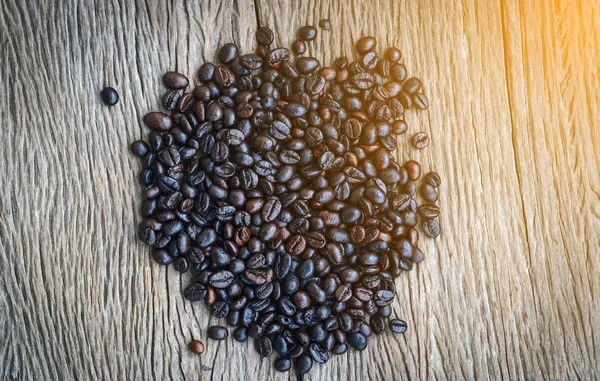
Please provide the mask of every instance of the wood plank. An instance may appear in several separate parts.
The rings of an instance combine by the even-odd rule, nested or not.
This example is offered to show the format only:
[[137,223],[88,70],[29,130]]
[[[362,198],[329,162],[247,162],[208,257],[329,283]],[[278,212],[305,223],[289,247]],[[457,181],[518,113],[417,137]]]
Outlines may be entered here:
[[[53,1],[23,2],[8,0],[0,3],[0,114],[3,120],[0,137],[0,331],[0,380],[58,379],[295,379],[272,370],[272,359],[260,360],[250,344],[207,342],[206,327],[217,322],[203,305],[186,303],[179,294],[189,280],[150,262],[147,249],[135,237],[140,189],[136,179],[140,164],[126,151],[130,142],[148,134],[139,121],[145,112],[159,108],[162,72],[175,69],[192,77],[202,61],[214,58],[217,47],[232,40],[246,50],[252,49],[257,10],[260,24],[272,26],[279,42],[289,46],[298,27],[329,17],[334,27],[309,44],[309,52],[327,63],[341,54],[351,55],[353,42],[365,33],[378,37],[380,47],[399,46],[410,73],[422,79],[432,106],[429,111],[408,114],[409,133],[400,139],[398,158],[414,157],[444,176],[441,199],[443,235],[438,240],[422,242],[427,258],[418,269],[398,279],[399,299],[394,305],[394,314],[409,321],[409,331],[401,337],[388,333],[371,339],[367,351],[336,356],[325,366],[315,366],[306,379],[398,380],[413,379],[595,379],[600,373],[599,261],[600,247],[600,158],[599,103],[600,11],[591,0],[481,2],[469,0],[451,3],[434,0],[399,2],[380,0],[365,2],[256,0],[256,4],[229,0],[157,2],[112,0],[108,2]],[[121,103],[110,109],[101,105],[97,92],[107,84],[120,90]],[[432,135],[430,147],[420,153],[409,147],[408,138],[420,130]],[[208,343],[206,353],[199,358],[184,348],[193,337]],[[202,373],[201,362],[215,369]]]

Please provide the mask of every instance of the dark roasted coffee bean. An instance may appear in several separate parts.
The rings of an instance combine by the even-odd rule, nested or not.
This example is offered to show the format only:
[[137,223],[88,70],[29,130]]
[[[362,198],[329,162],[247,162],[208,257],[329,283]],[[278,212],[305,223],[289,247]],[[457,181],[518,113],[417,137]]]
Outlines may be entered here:
[[315,39],[317,34],[317,30],[315,27],[311,26],[304,26],[299,29],[298,33],[298,37],[303,40],[308,41],[314,40]]
[[255,348],[261,357],[270,357],[273,350],[271,341],[268,337],[264,336],[260,338],[255,340]]
[[256,33],[256,37],[259,44],[264,45],[266,46],[271,44],[272,43],[274,39],[274,35],[271,29],[267,27],[261,27]]
[[299,57],[296,61],[295,65],[298,70],[301,74],[308,74],[312,72],[318,67],[319,63],[319,61],[313,57]]
[[105,87],[101,92],[101,97],[104,104],[108,106],[112,106],[118,103],[119,97],[117,92],[114,88],[110,87]]
[[308,355],[301,355],[296,361],[294,365],[295,367],[296,372],[301,375],[304,374],[308,373],[312,367],[312,358]]
[[152,112],[145,115],[143,119],[144,123],[150,128],[157,131],[167,131],[171,129],[174,125],[173,120],[166,114],[158,112]]
[[292,43],[292,47],[293,51],[297,54],[302,54],[306,52],[306,45],[304,41],[300,40],[297,40]]
[[422,185],[420,189],[420,193],[423,199],[427,202],[432,203],[437,201],[438,197],[438,193],[436,189],[431,185],[427,183]]
[[365,336],[360,333],[353,333],[348,336],[348,343],[350,346],[356,350],[361,351],[365,349],[367,344],[367,340],[366,340]]
[[418,211],[421,216],[428,219],[432,219],[438,217],[440,213],[439,207],[437,205],[433,204],[429,203],[431,204],[423,204],[418,207]]
[[358,40],[356,44],[356,49],[359,53],[363,54],[373,50],[375,49],[377,42],[375,38],[370,36],[365,36]]
[[234,276],[232,272],[225,270],[217,272],[212,275],[209,280],[210,285],[216,288],[223,289],[229,286],[234,280]]
[[220,87],[227,88],[231,86],[235,81],[235,76],[233,72],[228,68],[224,66],[218,66],[215,70],[215,81]]
[[234,330],[232,335],[235,340],[239,342],[245,342],[248,338],[248,331],[247,327],[241,326]]
[[268,62],[270,66],[276,68],[280,66],[283,61],[287,61],[289,58],[289,50],[286,48],[278,48],[271,50],[268,55]]
[[176,90],[182,89],[188,86],[189,80],[182,74],[175,72],[168,72],[163,75],[163,82],[165,86],[169,89]]
[[418,132],[420,133],[415,134],[412,139],[412,142],[415,147],[419,149],[423,149],[429,145],[429,138],[426,133],[422,132]]
[[283,357],[279,357],[274,363],[274,367],[277,371],[281,372],[285,372],[291,369],[291,360],[287,358]]
[[331,22],[327,19],[321,19],[319,22],[319,27],[323,28],[325,30],[330,30],[331,28]]
[[147,143],[142,140],[138,140],[138,141],[133,142],[130,147],[131,152],[135,155],[142,158],[143,157],[148,153],[150,149]]
[[170,264],[173,260],[172,256],[171,256],[167,250],[159,249],[154,249],[152,252],[152,257],[156,263],[163,265],[167,265]]
[[320,94],[323,90],[326,84],[326,83],[325,79],[321,76],[317,74],[316,74],[309,76],[306,80],[306,81],[305,85],[307,93],[311,95],[315,95]]
[[210,311],[211,315],[212,315],[218,318],[225,318],[229,312],[229,306],[226,302],[222,301],[218,302],[216,302],[211,306]]
[[395,333],[403,333],[407,330],[407,326],[406,322],[403,321],[398,319],[391,319],[389,325],[390,325],[390,329]]
[[223,340],[227,338],[228,336],[228,332],[226,328],[221,326],[210,326],[207,332],[209,338],[213,340]]
[[203,285],[198,283],[194,283],[189,286],[185,289],[183,294],[185,298],[191,301],[199,301],[205,298],[206,294],[206,287]]
[[238,55],[238,48],[235,44],[231,43],[226,43],[228,44],[223,45],[220,50],[218,54],[218,59],[223,63],[227,64],[231,63],[237,59]]
[[424,180],[426,183],[434,187],[439,187],[441,183],[441,180],[439,175],[435,172],[430,172],[425,175]]
[[423,221],[422,225],[422,229],[425,234],[429,237],[434,238],[438,237],[440,234],[440,228],[439,224],[436,220],[432,219],[427,219]]

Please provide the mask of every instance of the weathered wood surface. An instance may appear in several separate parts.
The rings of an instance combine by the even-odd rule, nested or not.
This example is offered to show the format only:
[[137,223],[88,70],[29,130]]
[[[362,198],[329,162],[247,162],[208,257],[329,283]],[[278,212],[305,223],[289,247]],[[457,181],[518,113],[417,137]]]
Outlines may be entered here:
[[[593,0],[417,1],[276,1],[270,0],[244,1],[28,1],[5,0],[0,3],[0,180],[0,380],[210,379],[237,380],[292,379],[272,371],[271,360],[260,360],[249,344],[209,342],[202,358],[190,354],[185,345],[194,337],[206,341],[206,327],[213,321],[204,305],[192,305],[179,295],[188,280],[150,262],[147,249],[134,238],[140,192],[135,178],[140,164],[127,152],[128,143],[148,133],[139,121],[144,113],[159,107],[160,75],[171,68],[193,76],[202,61],[214,58],[216,47],[233,40],[249,51],[257,25],[272,25],[280,42],[289,44],[297,27],[329,17],[334,29],[320,34],[308,51],[327,62],[340,54],[351,54],[352,41],[366,33],[378,37],[380,49],[394,44],[403,51],[408,70],[423,79],[432,106],[429,111],[408,114],[409,134],[425,130],[433,137],[429,148],[420,153],[408,148],[407,136],[400,139],[400,158],[414,157],[443,175],[441,224],[444,230],[440,239],[422,243],[427,259],[417,270],[398,279],[399,298],[393,312],[410,323],[405,336],[384,335],[371,340],[367,351],[337,356],[326,365],[313,367],[308,380],[509,379],[596,379],[600,377],[600,87],[600,11]],[[119,89],[121,102],[113,109],[102,106],[97,92],[107,84]],[[213,372],[201,372],[201,363],[213,368]]]

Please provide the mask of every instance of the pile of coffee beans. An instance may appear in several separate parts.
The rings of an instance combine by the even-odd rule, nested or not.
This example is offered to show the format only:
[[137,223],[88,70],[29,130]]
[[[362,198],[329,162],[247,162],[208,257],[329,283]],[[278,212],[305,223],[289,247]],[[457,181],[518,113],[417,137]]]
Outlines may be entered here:
[[[147,140],[134,141],[130,150],[143,160],[139,181],[145,187],[139,238],[152,248],[152,258],[161,265],[171,265],[179,272],[193,271],[193,282],[184,290],[184,297],[193,302],[202,300],[210,306],[210,313],[233,327],[232,338],[242,342],[251,338],[258,353],[266,358],[276,352],[275,369],[287,372],[293,365],[298,375],[308,372],[314,363],[326,363],[330,355],[365,349],[369,335],[383,333],[388,325],[397,334],[406,331],[406,323],[396,318],[387,323],[395,295],[394,279],[424,259],[419,243],[418,221],[427,236],[436,237],[440,232],[437,201],[440,178],[434,171],[422,176],[421,164],[412,160],[400,165],[391,152],[398,148],[397,136],[409,130],[402,116],[407,109],[429,107],[420,79],[409,77],[400,51],[393,47],[380,54],[374,37],[363,37],[355,44],[359,59],[338,58],[331,67],[323,67],[315,57],[301,56],[317,34],[316,27],[302,26],[292,48],[298,56],[294,57],[286,47],[272,47],[274,36],[270,28],[262,27],[256,34],[259,45],[255,53],[242,54],[234,43],[225,44],[218,53],[218,64],[204,63],[197,73],[192,90],[187,76],[172,71],[162,77],[167,91],[162,98],[165,112],[151,112],[142,119],[151,130]],[[224,341],[230,334],[225,324],[208,328],[208,338]],[[418,132],[411,141],[418,148],[426,147],[430,138]],[[318,24],[327,31],[331,26],[327,19]],[[199,353],[205,349],[195,342],[192,350]],[[425,203],[417,205],[417,188]]]

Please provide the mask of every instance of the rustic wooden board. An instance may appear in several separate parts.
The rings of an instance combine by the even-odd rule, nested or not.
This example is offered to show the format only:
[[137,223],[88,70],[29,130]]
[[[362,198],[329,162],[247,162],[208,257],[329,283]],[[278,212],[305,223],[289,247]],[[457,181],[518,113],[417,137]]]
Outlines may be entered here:
[[[233,40],[249,51],[257,25],[273,26],[279,42],[289,44],[297,27],[330,17],[334,29],[319,34],[308,50],[326,63],[341,54],[352,54],[352,42],[364,34],[376,35],[381,49],[394,44],[402,50],[408,71],[422,78],[432,106],[429,111],[408,114],[409,135],[422,130],[432,134],[431,146],[420,153],[408,147],[408,135],[400,139],[399,158],[413,157],[443,175],[441,238],[421,244],[427,257],[418,269],[398,279],[399,299],[394,305],[394,314],[409,321],[409,331],[403,336],[384,335],[371,340],[367,350],[359,354],[352,351],[310,371],[307,380],[504,379],[591,379],[600,378],[600,130],[600,11],[593,1],[382,1],[256,1],[189,1],[183,2],[42,0],[35,2],[7,0],[0,3],[0,180],[0,380],[141,379],[197,379],[256,380],[293,378],[273,372],[270,360],[260,360],[249,344],[210,342],[200,359],[184,348],[193,337],[206,341],[206,327],[213,321],[204,305],[192,305],[179,295],[188,280],[150,262],[147,249],[134,238],[140,190],[135,178],[140,164],[127,152],[128,143],[148,133],[139,121],[145,112],[159,108],[160,74],[171,69],[192,75],[204,60],[214,58],[216,47]],[[119,89],[121,102],[111,109],[102,106],[97,92],[107,84]],[[201,363],[213,368],[213,372],[201,372]]]

